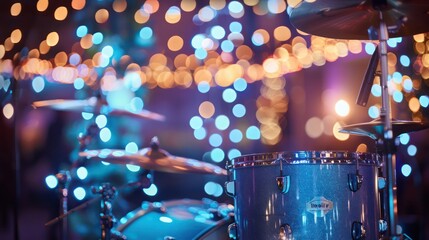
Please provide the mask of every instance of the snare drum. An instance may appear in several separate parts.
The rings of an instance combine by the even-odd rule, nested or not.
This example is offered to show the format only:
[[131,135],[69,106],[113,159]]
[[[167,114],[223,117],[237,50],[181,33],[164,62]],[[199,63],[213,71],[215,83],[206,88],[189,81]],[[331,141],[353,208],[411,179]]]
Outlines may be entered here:
[[184,199],[180,200],[173,200],[162,202],[153,202],[155,203],[144,202],[140,208],[129,213],[124,217],[119,220],[120,224],[116,230],[126,236],[127,240],[139,240],[143,239],[150,240],[188,240],[193,239],[216,240],[229,240],[227,226],[232,222],[233,206],[225,204],[218,204],[217,202],[207,199],[200,200]]
[[378,192],[378,158],[376,154],[352,152],[312,151],[297,151],[295,152],[283,152],[246,155],[232,159],[227,165],[230,182],[226,182],[226,192],[234,197],[235,215],[236,222],[232,225],[230,230],[236,233],[241,240],[293,239],[303,240],[326,239],[379,239],[378,223],[380,212]]

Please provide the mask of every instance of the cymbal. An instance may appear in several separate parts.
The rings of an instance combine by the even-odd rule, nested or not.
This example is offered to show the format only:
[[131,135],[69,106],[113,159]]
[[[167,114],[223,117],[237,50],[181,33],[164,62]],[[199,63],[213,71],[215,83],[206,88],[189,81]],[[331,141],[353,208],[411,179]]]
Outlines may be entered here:
[[145,169],[171,173],[202,173],[218,175],[227,175],[226,170],[220,167],[193,159],[175,156],[172,155],[166,151],[161,149],[144,148],[135,153],[129,153],[123,150],[115,149],[90,150],[79,153],[79,156],[111,163],[124,165],[127,164],[137,165]]
[[[304,32],[315,35],[330,38],[345,39],[368,40],[377,40],[369,36],[369,29],[373,28],[378,29],[381,21],[385,23],[388,29],[389,37],[397,37],[413,35],[415,34],[429,32],[429,13],[429,1],[425,0],[409,0],[405,1],[397,0],[387,0],[385,5],[377,7],[373,6],[374,1],[366,0],[317,0],[314,2],[303,1],[292,10],[289,18],[293,26]],[[382,20],[379,19],[382,15]]]
[[32,106],[36,108],[47,107],[55,110],[64,111],[77,111],[95,113],[100,113],[109,115],[114,116],[126,116],[131,117],[148,119],[160,121],[164,121],[166,116],[146,110],[135,111],[130,111],[123,109],[112,108],[108,106],[107,102],[94,97],[86,99],[82,100],[71,100],[59,99],[39,101],[33,102]]
[[[383,138],[384,127],[384,123],[381,119],[377,119],[370,122],[354,124],[350,125],[344,126],[339,130],[339,132],[352,134],[366,136],[370,137],[375,140]],[[403,133],[412,132],[421,130],[429,128],[429,123],[426,123],[414,121],[392,120],[392,130],[395,137]]]

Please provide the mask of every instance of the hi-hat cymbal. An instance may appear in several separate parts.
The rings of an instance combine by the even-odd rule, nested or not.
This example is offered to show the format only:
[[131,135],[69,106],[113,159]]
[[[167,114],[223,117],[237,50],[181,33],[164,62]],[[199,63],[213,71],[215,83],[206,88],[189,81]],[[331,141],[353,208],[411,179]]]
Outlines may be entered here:
[[202,173],[218,175],[227,175],[226,170],[220,167],[193,159],[180,157],[171,155],[166,151],[161,149],[145,148],[134,154],[121,150],[110,149],[96,150],[90,150],[79,153],[79,156],[116,164],[130,164],[139,166],[145,169],[173,173]]
[[112,108],[108,106],[107,102],[106,102],[95,97],[92,97],[87,99],[81,100],[73,100],[57,99],[53,100],[37,101],[33,103],[33,107],[37,108],[46,107],[56,110],[63,111],[77,111],[93,113],[100,114],[98,113],[114,116],[126,116],[131,117],[148,119],[160,121],[164,121],[166,119],[163,115],[146,110],[134,111],[130,111],[123,109]]
[[[384,128],[384,123],[381,119],[377,119],[370,122],[354,124],[345,126],[342,127],[339,132],[357,135],[367,136],[375,140],[383,138]],[[429,123],[426,123],[414,121],[396,120],[392,120],[392,130],[395,137],[403,133],[413,132],[429,128]]]
[[303,1],[292,10],[290,16],[290,20],[293,26],[302,31],[313,35],[331,38],[364,40],[371,39],[368,33],[371,28],[378,29],[381,21],[385,23],[389,32],[389,37],[397,37],[413,35],[415,34],[429,32],[429,1],[425,0],[387,0],[383,6],[373,6],[376,1],[364,0],[317,0],[313,2]]

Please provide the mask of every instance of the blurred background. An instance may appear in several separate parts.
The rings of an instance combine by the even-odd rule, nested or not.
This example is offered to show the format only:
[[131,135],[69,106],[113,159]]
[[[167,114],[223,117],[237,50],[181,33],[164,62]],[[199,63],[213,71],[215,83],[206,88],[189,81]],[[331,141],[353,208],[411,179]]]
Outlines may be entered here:
[[[145,202],[207,198],[222,203],[233,203],[233,199],[225,194],[223,186],[227,176],[208,174],[147,171],[137,166],[114,164],[79,157],[82,145],[79,139],[90,131],[92,136],[85,149],[121,149],[131,153],[150,146],[152,137],[158,137],[160,148],[173,155],[205,162],[224,168],[228,160],[241,155],[281,151],[313,150],[318,151],[376,151],[374,139],[337,132],[341,126],[372,121],[380,116],[381,96],[380,79],[375,77],[367,107],[357,106],[356,100],[371,57],[378,41],[338,40],[309,35],[294,28],[289,21],[288,12],[301,1],[290,0],[200,1],[190,0],[158,1],[97,0],[33,1],[2,1],[0,37],[0,179],[2,194],[0,200],[0,239],[58,239],[60,224],[44,226],[46,222],[58,216],[60,203],[56,173],[69,170],[72,177],[69,188],[68,209],[78,207],[99,196],[91,192],[91,187],[108,182],[119,189],[113,203],[113,213],[118,220]],[[389,83],[393,118],[401,120],[426,121],[428,117],[429,57],[427,52],[429,41],[426,33],[388,39]],[[412,239],[427,239],[429,226],[427,201],[429,192],[428,130],[402,133],[398,138],[397,157],[398,211],[399,223]],[[68,216],[69,236],[73,239],[93,239],[100,236],[99,202],[95,201]],[[59,110],[52,105],[35,109],[33,102],[58,99],[86,100],[97,96],[111,108],[124,110],[130,115],[77,110],[68,105]],[[153,180],[150,188],[124,187],[127,182],[137,181],[148,176]],[[164,122],[150,116],[131,116],[142,111],[148,111],[164,116]]]

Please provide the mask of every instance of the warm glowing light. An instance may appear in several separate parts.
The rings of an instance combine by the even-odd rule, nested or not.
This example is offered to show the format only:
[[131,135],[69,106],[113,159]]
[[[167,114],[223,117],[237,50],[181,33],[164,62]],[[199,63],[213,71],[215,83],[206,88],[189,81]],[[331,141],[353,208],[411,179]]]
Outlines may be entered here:
[[96,22],[101,24],[107,22],[107,21],[109,18],[109,14],[108,10],[104,9],[99,9],[95,14],[95,18]]
[[418,99],[419,98],[413,97],[409,100],[408,104],[411,111],[415,113],[419,111],[420,109],[420,103]]
[[178,50],[182,49],[184,43],[183,39],[179,36],[175,35],[177,36],[173,36],[168,40],[167,44],[168,48],[172,51],[180,51]]
[[196,7],[196,1],[194,0],[182,0],[180,4],[181,9],[186,12],[190,12],[194,10]]
[[16,30],[12,31],[11,36],[11,42],[15,44],[21,41],[22,37],[22,33],[20,29],[14,29]]
[[61,21],[65,20],[68,14],[68,11],[66,7],[62,6],[60,7],[59,7],[55,10],[54,14],[54,18],[59,21]]
[[165,15],[165,18],[166,22],[171,23],[169,24],[174,24],[179,22],[181,18],[181,13],[180,8],[179,8],[175,6],[171,6],[167,11]]
[[346,133],[342,133],[338,131],[342,128],[340,124],[341,123],[336,122],[333,127],[333,130],[332,131],[335,138],[341,141],[346,141],[350,136],[350,135]]
[[350,111],[350,107],[348,103],[344,100],[339,100],[335,105],[335,111],[339,116],[344,117],[348,115]]
[[149,19],[150,18],[150,14],[143,9],[140,9],[135,12],[134,19],[137,23],[142,24],[146,23]]
[[57,45],[59,41],[59,36],[57,32],[53,32],[49,33],[46,39],[46,41],[47,45],[51,47]]
[[291,32],[289,28],[285,26],[280,26],[274,29],[274,38],[278,41],[286,41],[290,39],[291,37]]
[[58,66],[62,66],[66,65],[68,58],[67,54],[64,52],[61,52],[57,53],[54,60],[57,67]]
[[212,102],[207,101],[205,101],[201,103],[199,107],[199,114],[204,118],[209,118],[213,116],[215,112],[215,107]]
[[47,11],[45,10],[47,9],[49,5],[49,1],[47,0],[40,0],[37,2],[37,6],[36,6],[38,11],[41,12]]
[[50,46],[48,45],[46,40],[45,40],[41,42],[39,46],[39,50],[41,54],[45,54],[49,52],[50,48]]
[[13,114],[14,114],[14,110],[13,106],[9,103],[7,104],[3,107],[3,115],[8,119],[12,118]]
[[121,13],[125,11],[127,7],[127,1],[125,0],[115,0],[112,5],[113,10],[118,13]]
[[320,118],[316,117],[311,117],[313,118],[308,119],[305,125],[305,131],[307,135],[311,138],[317,138],[321,136],[323,134],[324,130],[324,126],[323,122]]
[[86,3],[86,0],[72,0],[71,5],[73,9],[77,10],[81,10],[85,7]]
[[21,3],[15,3],[11,6],[10,11],[11,16],[17,16],[21,13],[22,9],[22,7]]

